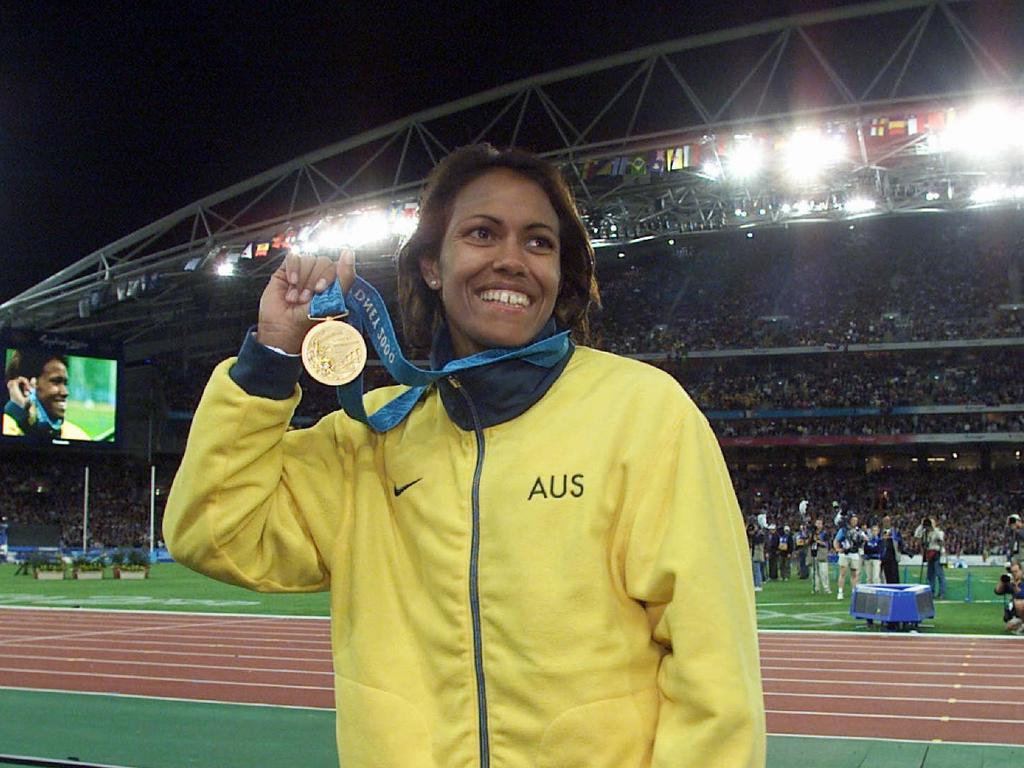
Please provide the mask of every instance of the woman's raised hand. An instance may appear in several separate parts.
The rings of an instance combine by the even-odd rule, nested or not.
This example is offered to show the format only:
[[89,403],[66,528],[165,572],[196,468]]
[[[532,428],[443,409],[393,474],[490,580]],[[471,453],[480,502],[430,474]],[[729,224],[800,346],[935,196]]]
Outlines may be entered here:
[[336,261],[322,255],[303,255],[293,252],[288,254],[271,277],[260,299],[257,341],[294,355],[300,352],[303,338],[315,321],[309,319],[309,305],[314,295],[327,289],[336,278],[340,281],[343,293],[348,291],[355,279],[354,251],[344,249]]

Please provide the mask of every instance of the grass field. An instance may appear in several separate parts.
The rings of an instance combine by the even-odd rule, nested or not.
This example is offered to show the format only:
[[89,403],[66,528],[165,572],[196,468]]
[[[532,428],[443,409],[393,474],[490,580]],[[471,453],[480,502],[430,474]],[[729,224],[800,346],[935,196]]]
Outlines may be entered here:
[[95,440],[101,438],[106,439],[113,434],[115,422],[115,410],[113,406],[101,403],[86,404],[78,401],[69,401],[67,418],[86,432]]
[[[177,564],[159,564],[152,567],[149,580],[141,581],[123,581],[111,579],[109,568],[103,581],[39,581],[23,575],[15,576],[15,565],[0,565],[0,604],[6,605],[185,611],[308,616],[329,616],[329,601],[327,593],[279,594],[258,593],[220,583],[195,573]],[[758,622],[761,629],[814,630],[868,630],[865,622],[852,619],[849,614],[849,587],[846,600],[839,602],[834,595],[813,595],[809,581],[793,578],[785,582],[769,582],[757,596]],[[949,600],[937,601],[936,618],[922,624],[921,630],[949,633],[1000,634],[1003,630],[1001,621],[1002,599],[992,592],[1002,570],[997,568],[948,569],[947,578]],[[900,575],[907,583],[917,583],[920,569],[907,567]]]
[[232,613],[308,616],[329,616],[329,601],[327,593],[275,594],[259,593],[220,583],[173,563],[152,565],[149,579],[136,581],[112,579],[109,567],[102,581],[83,580],[39,581],[24,575],[14,575],[17,567],[9,564],[0,565],[0,605],[38,606]]
[[[845,600],[837,601],[835,593],[835,567],[833,567],[831,595],[812,594],[811,581],[792,578],[788,581],[769,582],[757,596],[758,626],[762,629],[811,630],[869,630],[865,621],[852,619],[849,613],[850,591],[847,583]],[[932,631],[946,633],[1003,634],[1002,613],[1003,599],[992,591],[1003,569],[994,567],[979,567],[967,569],[946,569],[948,599],[936,602],[936,617],[921,624],[921,632]],[[916,567],[901,568],[901,582],[906,583],[919,583],[920,569]]]

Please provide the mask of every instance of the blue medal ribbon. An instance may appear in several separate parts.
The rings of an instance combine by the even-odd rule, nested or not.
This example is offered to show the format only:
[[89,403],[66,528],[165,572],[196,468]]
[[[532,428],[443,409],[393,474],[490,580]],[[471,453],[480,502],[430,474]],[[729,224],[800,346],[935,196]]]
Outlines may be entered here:
[[63,418],[52,418],[48,413],[38,396],[34,388],[29,395],[29,399],[34,406],[37,417],[37,423],[44,425],[47,429],[59,433],[62,428],[63,422]]
[[385,302],[375,288],[358,276],[347,295],[343,294],[338,279],[325,291],[315,296],[310,305],[310,317],[335,317],[347,315],[345,320],[358,330],[367,334],[381,361],[396,381],[411,387],[368,416],[363,405],[363,375],[337,389],[339,404],[349,416],[365,423],[377,432],[385,432],[398,425],[409,413],[429,386],[438,380],[464,370],[512,359],[521,359],[541,367],[551,368],[563,359],[569,348],[569,331],[564,331],[522,347],[490,349],[465,358],[452,360],[438,370],[421,369],[408,361],[401,351]]

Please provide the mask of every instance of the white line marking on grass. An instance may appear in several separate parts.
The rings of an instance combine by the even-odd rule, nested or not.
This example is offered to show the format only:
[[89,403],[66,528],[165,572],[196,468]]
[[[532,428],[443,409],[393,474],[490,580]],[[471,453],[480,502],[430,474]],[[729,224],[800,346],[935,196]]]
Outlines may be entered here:
[[89,596],[14,594],[0,594],[0,607],[26,607],[7,604],[13,602],[64,608],[78,608],[84,605],[100,606],[121,605],[138,606],[153,605],[228,607],[259,606],[261,602],[254,600],[220,600],[193,598],[162,598],[140,595],[99,595]]
[[825,613],[788,614],[779,612],[763,610],[758,605],[757,614],[758,624],[772,621],[799,622],[807,626],[835,626],[847,622],[850,618],[836,618]]
[[330,622],[330,616],[299,615],[281,614],[245,613],[182,611],[114,609],[90,608],[86,607],[73,609],[65,607],[1,605],[0,611],[10,610],[17,611],[23,611],[107,614],[105,613],[145,616],[155,615],[208,617],[224,617],[246,619],[256,622],[264,620],[284,620]]

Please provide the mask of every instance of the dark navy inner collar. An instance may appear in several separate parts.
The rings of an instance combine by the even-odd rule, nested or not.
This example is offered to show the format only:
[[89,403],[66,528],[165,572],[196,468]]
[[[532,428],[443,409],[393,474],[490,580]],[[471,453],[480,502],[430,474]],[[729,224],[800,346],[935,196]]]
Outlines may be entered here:
[[[473,402],[480,428],[490,427],[510,420],[522,414],[543,397],[563,371],[576,347],[570,340],[566,354],[554,367],[546,368],[522,359],[512,359],[462,371],[455,375],[459,385]],[[438,388],[448,416],[463,430],[473,430],[475,425],[472,411],[464,397],[452,384],[448,377],[438,380]],[[431,369],[440,369],[454,358],[454,351],[447,325],[443,325],[435,335],[430,355]],[[559,332],[555,321],[552,317],[530,343],[545,339]]]

